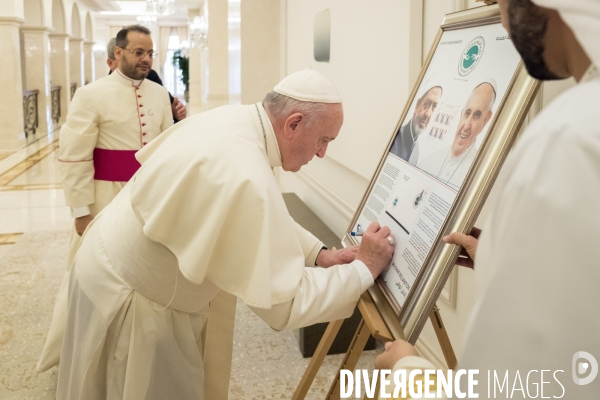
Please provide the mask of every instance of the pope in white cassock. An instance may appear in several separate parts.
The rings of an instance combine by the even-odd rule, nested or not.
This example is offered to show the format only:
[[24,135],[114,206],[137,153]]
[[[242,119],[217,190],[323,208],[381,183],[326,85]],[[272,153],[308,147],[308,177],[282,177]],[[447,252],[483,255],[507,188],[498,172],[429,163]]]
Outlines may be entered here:
[[[464,246],[474,261],[479,294],[467,329],[465,345],[458,369],[479,369],[477,392],[482,398],[511,398],[558,398],[584,400],[599,399],[600,379],[598,374],[600,318],[598,314],[600,271],[600,219],[597,214],[600,195],[600,128],[598,124],[600,77],[597,67],[600,62],[600,0],[499,0],[503,23],[532,76],[544,80],[574,77],[579,83],[555,99],[528,127],[507,160],[490,198],[492,208],[481,233],[480,244],[475,237],[454,233],[444,238],[445,242]],[[412,346],[402,341],[386,344],[386,351],[376,360],[376,367],[410,371],[434,368],[428,361],[419,357]],[[494,371],[499,375],[496,389],[487,390],[488,384],[493,388]],[[508,370],[508,379],[503,391],[498,391]],[[486,381],[490,370],[492,382]]]
[[173,124],[172,112],[168,93],[165,88],[145,78],[152,67],[153,48],[149,30],[143,26],[135,25],[121,30],[118,35],[115,56],[120,60],[120,67],[112,74],[78,89],[70,105],[66,122],[60,130],[60,151],[59,164],[65,198],[75,221],[71,236],[71,243],[67,264],[67,270],[58,293],[50,329],[37,368],[39,372],[58,364],[66,322],[68,281],[75,255],[80,243],[80,237],[87,225],[119,192],[140,166],[133,155]]
[[[229,376],[232,324],[221,319],[234,316],[235,301],[216,302],[219,296],[238,297],[274,329],[290,329],[350,316],[360,296],[392,258],[394,240],[389,229],[374,223],[366,231],[360,247],[335,251],[323,249],[322,242],[295,223],[288,213],[271,168],[280,166],[287,171],[297,171],[315,156],[324,157],[328,144],[337,137],[343,121],[341,98],[331,83],[315,70],[305,70],[289,75],[260,103],[243,106],[226,106],[191,117],[171,128],[135,155],[142,167],[118,195],[89,225],[77,254],[69,288],[69,313],[60,366],[57,395],[59,399],[226,399],[227,384],[212,382]],[[201,340],[201,333],[208,319],[206,343]]]

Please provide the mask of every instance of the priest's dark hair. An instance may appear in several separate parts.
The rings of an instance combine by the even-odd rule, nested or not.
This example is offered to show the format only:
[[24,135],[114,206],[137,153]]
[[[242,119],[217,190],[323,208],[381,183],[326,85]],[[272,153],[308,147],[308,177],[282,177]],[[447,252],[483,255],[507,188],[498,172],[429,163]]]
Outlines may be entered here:
[[127,37],[129,32],[138,32],[143,34],[150,35],[151,31],[147,28],[138,24],[126,26],[117,33],[115,45],[122,48],[126,48],[128,44],[128,40]]

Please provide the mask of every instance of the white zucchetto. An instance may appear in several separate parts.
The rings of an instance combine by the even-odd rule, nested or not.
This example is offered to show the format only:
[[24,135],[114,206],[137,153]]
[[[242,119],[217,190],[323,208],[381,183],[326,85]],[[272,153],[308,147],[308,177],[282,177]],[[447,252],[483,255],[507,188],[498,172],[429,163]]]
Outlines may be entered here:
[[474,90],[479,86],[485,83],[491,85],[496,95],[498,94],[498,86],[496,80],[493,78],[489,77],[485,79],[474,88]]
[[443,87],[442,83],[443,81],[439,75],[440,74],[434,74],[422,83],[417,93],[417,99],[420,99],[432,89],[438,87],[441,89],[443,94]]
[[309,69],[293,73],[282,80],[273,90],[278,93],[295,99],[301,101],[323,103],[341,103],[342,99],[334,85],[324,76],[315,70]]

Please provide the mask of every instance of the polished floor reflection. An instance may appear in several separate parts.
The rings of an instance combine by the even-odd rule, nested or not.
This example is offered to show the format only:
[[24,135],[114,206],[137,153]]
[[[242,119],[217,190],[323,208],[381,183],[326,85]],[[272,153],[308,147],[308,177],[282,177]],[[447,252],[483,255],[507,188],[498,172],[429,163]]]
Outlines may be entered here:
[[0,157],[0,262],[23,233],[33,231],[65,230],[70,228],[72,222],[70,218],[69,211],[65,204],[57,166],[58,150],[58,142],[46,137],[17,152],[3,153]]
[[[58,171],[58,142],[45,138],[17,152],[12,153],[0,160],[0,399],[55,399],[57,367],[39,375],[34,369],[49,326],[56,293],[65,269],[69,232],[72,222],[68,208],[65,204]],[[243,304],[238,302],[234,340],[234,355],[229,399],[287,399],[291,397],[310,359],[303,359],[298,348],[298,340],[294,332],[274,332]],[[306,399],[323,399],[343,355],[327,356]],[[358,368],[372,368],[377,351],[363,353]]]

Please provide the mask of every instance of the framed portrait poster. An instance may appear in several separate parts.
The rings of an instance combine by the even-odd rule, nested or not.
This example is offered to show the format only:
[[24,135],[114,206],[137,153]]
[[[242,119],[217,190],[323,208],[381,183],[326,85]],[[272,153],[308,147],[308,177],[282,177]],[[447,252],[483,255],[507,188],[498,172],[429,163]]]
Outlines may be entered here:
[[369,292],[384,320],[394,335],[415,343],[454,265],[460,250],[457,246],[443,244],[441,237],[454,231],[469,232],[515,139],[539,86],[537,81],[529,77],[507,32],[501,25],[498,6],[494,5],[446,15],[415,87],[404,109],[374,176],[343,239],[345,245],[358,244],[361,238],[352,234],[363,232],[373,220],[389,227],[396,239],[395,252],[390,266],[383,272]]

